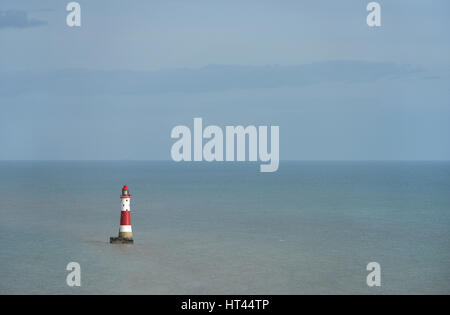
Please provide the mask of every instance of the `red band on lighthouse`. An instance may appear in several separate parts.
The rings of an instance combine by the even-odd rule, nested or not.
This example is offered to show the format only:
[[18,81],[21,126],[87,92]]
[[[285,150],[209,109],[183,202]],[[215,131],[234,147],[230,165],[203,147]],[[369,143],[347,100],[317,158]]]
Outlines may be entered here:
[[130,225],[131,227],[131,222],[130,211],[122,211],[121,213],[121,217],[120,224],[121,226],[126,225]]

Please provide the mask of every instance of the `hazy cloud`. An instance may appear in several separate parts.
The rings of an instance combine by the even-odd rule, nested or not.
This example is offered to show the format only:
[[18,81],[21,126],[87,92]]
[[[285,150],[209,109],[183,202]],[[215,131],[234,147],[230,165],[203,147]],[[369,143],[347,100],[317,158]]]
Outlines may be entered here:
[[47,24],[47,22],[42,20],[37,19],[28,17],[28,13],[26,11],[12,10],[5,11],[0,11],[0,29],[5,28],[26,28],[42,26]]
[[296,87],[329,82],[342,82],[346,83],[369,82],[384,78],[395,78],[407,76],[420,72],[418,68],[406,65],[387,63],[356,61],[332,61],[327,62],[290,66],[249,66],[227,65],[212,65],[195,69],[182,69],[151,71],[107,71],[75,69],[36,73],[23,72],[13,73],[0,73],[0,95],[30,92],[36,92],[64,94],[81,94],[85,95],[100,94],[130,94],[181,93],[191,93],[214,92],[238,89],[252,89],[290,87]]
[[[450,158],[449,136],[450,132],[449,73],[443,70],[422,69],[400,64],[354,61],[336,61],[292,66],[248,66],[214,65],[200,68],[168,69],[158,71],[70,70],[27,71],[14,72],[0,71],[0,159],[12,160],[17,159],[69,160],[152,159],[161,160],[170,158],[170,130],[177,125],[191,125],[194,117],[204,117],[204,125],[280,125],[280,145],[283,149],[283,160],[324,160],[446,160]],[[118,143],[127,143],[124,149],[118,148]]]

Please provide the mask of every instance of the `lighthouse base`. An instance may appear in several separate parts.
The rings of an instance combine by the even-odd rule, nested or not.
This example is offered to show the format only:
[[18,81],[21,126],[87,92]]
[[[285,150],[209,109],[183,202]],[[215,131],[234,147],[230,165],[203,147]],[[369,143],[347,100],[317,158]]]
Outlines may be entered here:
[[132,244],[134,243],[133,239],[131,239],[120,237],[110,237],[110,243],[113,244]]

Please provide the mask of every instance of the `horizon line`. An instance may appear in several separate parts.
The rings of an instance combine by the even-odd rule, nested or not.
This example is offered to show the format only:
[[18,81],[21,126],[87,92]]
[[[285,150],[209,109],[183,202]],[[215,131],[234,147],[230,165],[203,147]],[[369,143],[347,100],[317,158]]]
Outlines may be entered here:
[[[215,163],[264,163],[264,161],[181,161],[177,162],[170,159],[0,159],[0,162],[71,162],[174,162],[175,164],[188,163],[198,164],[201,162],[206,162],[210,164]],[[450,162],[450,159],[286,159],[285,160],[281,160],[278,162]]]

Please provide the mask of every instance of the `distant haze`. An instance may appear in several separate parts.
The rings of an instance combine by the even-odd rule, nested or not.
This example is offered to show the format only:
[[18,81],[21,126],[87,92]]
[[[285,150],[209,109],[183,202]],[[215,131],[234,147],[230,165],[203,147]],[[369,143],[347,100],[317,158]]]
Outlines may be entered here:
[[170,130],[177,125],[192,125],[193,117],[202,117],[205,125],[280,125],[280,160],[450,160],[450,21],[447,17],[450,7],[449,1],[379,1],[382,7],[382,28],[369,28],[365,22],[366,2],[356,1],[244,1],[135,1],[126,4],[120,1],[79,1],[82,8],[82,28],[70,28],[65,25],[65,3],[58,1],[20,2],[7,0],[2,2],[0,11],[0,159],[96,160],[123,159],[163,160],[170,158]]

